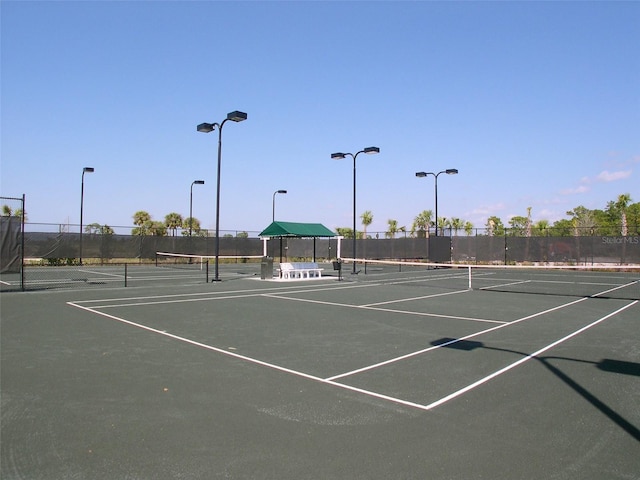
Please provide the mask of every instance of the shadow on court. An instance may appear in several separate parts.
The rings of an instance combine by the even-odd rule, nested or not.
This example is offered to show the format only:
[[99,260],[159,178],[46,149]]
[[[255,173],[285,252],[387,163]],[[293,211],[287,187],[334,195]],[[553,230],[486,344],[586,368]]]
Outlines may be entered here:
[[553,374],[567,385],[637,441],[640,442],[640,430],[586,388],[577,382],[559,368],[551,363],[555,360],[577,362],[594,365],[598,369],[606,372],[636,376],[640,376],[640,364],[632,362],[621,361],[610,359],[604,359],[599,362],[595,362],[571,358],[552,356],[531,356],[527,353],[511,350],[486,346],[482,342],[465,340],[459,340],[451,338],[444,338],[433,343],[434,346],[464,351],[472,351],[476,349],[483,349],[513,353],[520,355],[525,358],[531,358],[539,362]]

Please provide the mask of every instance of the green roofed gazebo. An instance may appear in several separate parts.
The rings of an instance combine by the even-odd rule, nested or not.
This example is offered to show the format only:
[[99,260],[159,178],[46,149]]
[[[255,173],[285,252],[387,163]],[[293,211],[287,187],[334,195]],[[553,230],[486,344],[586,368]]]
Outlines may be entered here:
[[328,237],[334,237],[338,235],[320,223],[302,223],[290,222],[274,221],[258,235],[261,237],[284,237],[305,238]]
[[[322,238],[333,237],[338,237],[339,241],[342,238],[325,226],[319,223],[304,223],[292,222],[274,221],[258,235],[264,240],[264,256],[267,256],[267,245],[266,241],[270,238],[314,238],[314,262],[315,260],[315,238],[322,237]],[[338,253],[340,250],[340,242],[338,242]]]

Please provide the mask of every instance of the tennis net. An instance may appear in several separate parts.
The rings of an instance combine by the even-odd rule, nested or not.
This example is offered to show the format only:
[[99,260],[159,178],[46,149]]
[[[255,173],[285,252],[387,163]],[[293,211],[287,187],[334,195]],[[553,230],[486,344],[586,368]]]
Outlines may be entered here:
[[[180,278],[184,278],[188,277],[197,278],[202,275],[205,282],[209,283],[210,277],[210,269],[212,275],[220,270],[222,272],[233,277],[239,277],[250,275],[258,275],[262,256],[248,256],[222,255],[218,256],[218,263],[216,268],[216,257],[209,255],[199,255],[165,252],[156,252],[156,257],[155,261],[156,267],[162,267],[172,269],[176,269],[175,275]],[[180,273],[176,270],[182,270]]]
[[[207,265],[213,265],[215,261],[216,257],[212,255],[200,255],[165,252],[156,252],[155,257],[155,263],[157,267],[185,268],[186,269],[204,270]],[[234,264],[255,263],[260,261],[263,257],[259,256],[220,255],[218,258],[219,263],[226,264]]]
[[443,264],[421,262],[371,260],[362,260],[364,273],[368,275],[379,275],[392,281],[399,281],[403,278],[414,282],[426,282],[430,285],[458,289],[466,288],[479,291],[535,294],[640,300],[640,265],[616,266],[579,266],[535,265],[531,266],[497,265]]

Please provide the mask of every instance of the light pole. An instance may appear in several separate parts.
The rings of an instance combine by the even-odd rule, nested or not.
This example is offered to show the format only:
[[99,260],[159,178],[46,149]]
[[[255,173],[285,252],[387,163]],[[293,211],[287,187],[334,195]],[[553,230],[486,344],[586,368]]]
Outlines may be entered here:
[[276,194],[287,194],[287,190],[278,190],[273,193],[272,209],[272,222],[276,221],[275,220],[275,198]]
[[331,159],[343,159],[350,155],[353,159],[353,267],[352,274],[357,274],[356,265],[356,194],[356,158],[361,153],[372,154],[376,154],[380,152],[380,148],[372,146],[373,147],[367,147],[355,154],[349,153],[344,153],[340,152],[331,154]]
[[213,281],[220,281],[219,276],[219,227],[220,205],[220,184],[221,162],[222,132],[222,128],[226,121],[230,120],[236,122],[240,122],[247,119],[247,114],[239,111],[235,111],[227,114],[227,118],[220,123],[202,123],[197,126],[197,131],[204,133],[211,133],[217,126],[218,132],[217,172],[217,183],[216,206],[216,227],[215,270],[215,275]]
[[193,186],[194,184],[198,185],[202,185],[205,184],[205,180],[196,180],[192,182],[190,189],[190,204],[189,225],[189,238],[191,238],[192,234],[192,224],[193,218],[192,213],[192,209],[193,199],[192,201],[193,193]]
[[83,249],[83,211],[84,189],[84,177],[85,173],[94,173],[94,167],[84,167],[82,172],[81,191],[81,195],[80,218],[80,234],[79,257],[79,264],[82,265]]
[[437,174],[432,172],[416,172],[416,177],[425,177],[429,175],[433,175],[435,179],[435,236],[438,236],[438,201],[437,184],[438,176],[443,173],[449,174],[450,175],[454,174],[458,174],[458,169],[448,169],[438,172]]

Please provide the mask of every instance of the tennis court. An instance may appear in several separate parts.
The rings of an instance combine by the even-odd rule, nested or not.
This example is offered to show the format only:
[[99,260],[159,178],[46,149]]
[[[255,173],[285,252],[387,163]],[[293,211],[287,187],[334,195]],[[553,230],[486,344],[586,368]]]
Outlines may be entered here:
[[623,479],[640,478],[640,316],[638,271],[538,272],[527,278],[508,269],[468,271],[464,268],[428,268],[374,263],[360,266],[360,275],[339,274],[328,267],[321,279],[297,281],[260,280],[260,264],[220,264],[220,282],[205,282],[201,266],[179,269],[141,267],[128,270],[126,288],[119,268],[93,266],[87,281],[52,290],[2,293],[2,464],[2,478],[185,479],[236,478],[293,479],[414,478]]

